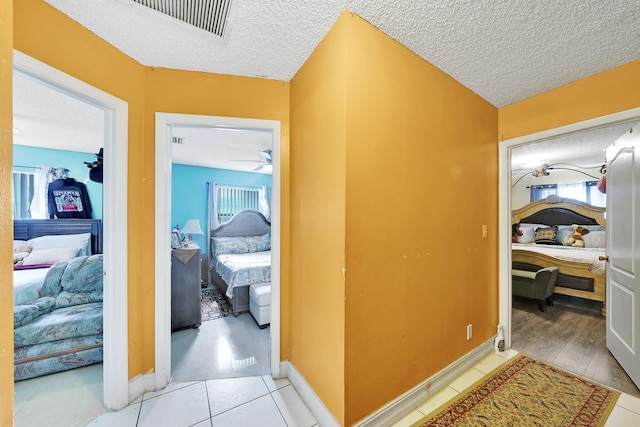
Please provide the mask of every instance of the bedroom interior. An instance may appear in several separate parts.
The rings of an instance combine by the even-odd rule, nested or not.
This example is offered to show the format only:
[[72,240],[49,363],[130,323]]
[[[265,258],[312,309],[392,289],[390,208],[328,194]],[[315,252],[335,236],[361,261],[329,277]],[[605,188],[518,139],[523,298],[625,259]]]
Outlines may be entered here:
[[[196,218],[204,230],[203,234],[192,237],[201,251],[201,266],[200,270],[203,300],[213,293],[228,304],[229,315],[200,323],[199,328],[184,328],[172,331],[171,361],[172,379],[185,381],[270,374],[270,349],[268,304],[255,310],[249,305],[249,288],[253,293],[253,300],[270,301],[270,251],[262,252],[258,250],[269,249],[270,223],[259,211],[270,217],[271,159],[271,133],[257,130],[216,127],[194,127],[175,125],[171,129],[172,184],[171,209],[171,224],[185,224],[188,218]],[[248,260],[236,260],[239,270],[226,270],[224,281],[216,271],[218,257],[252,257],[254,253],[263,256],[264,270],[255,270],[257,265],[250,260],[254,268],[247,270],[243,266]],[[234,283],[244,281],[228,291],[226,282]],[[253,290],[268,290],[258,297]],[[190,187],[188,192],[176,189]]]
[[[520,291],[513,290],[512,348],[538,357],[578,374],[640,397],[640,391],[608,351],[605,341],[606,323],[605,289],[606,223],[605,211],[606,171],[604,150],[632,127],[637,121],[632,121],[574,133],[519,147],[512,148],[511,198],[512,202],[512,233],[517,230],[512,240],[512,262],[513,286],[521,286],[520,282],[544,268],[560,269],[548,300],[538,302],[539,310],[529,295],[523,298]],[[582,231],[576,236],[576,226]],[[576,329],[565,327],[576,324]]]
[[[101,176],[93,175],[105,140],[105,115],[100,108],[71,96],[60,88],[55,88],[31,76],[14,71],[14,195],[14,244],[29,250],[25,257],[14,266],[14,292],[15,362],[14,375],[16,395],[23,397],[27,390],[46,386],[52,378],[63,377],[71,370],[100,393],[103,386],[103,327],[103,184]],[[47,201],[31,204],[32,192],[42,165],[62,167],[64,174],[55,178],[75,178],[76,184],[57,193],[50,191],[47,196],[50,202],[57,201],[62,194],[77,196],[83,193],[72,190],[79,188],[85,191],[80,201],[67,197],[74,205],[50,205],[47,213]],[[51,278],[55,267],[46,268],[59,260],[64,267],[63,280],[56,283]],[[16,413],[27,403],[15,397]],[[85,112],[79,116],[73,115],[79,108]],[[32,217],[53,218],[57,219],[28,219]],[[78,273],[82,279],[72,279]],[[42,200],[44,193],[34,199]],[[40,254],[39,261],[32,256]],[[24,183],[18,178],[27,178]]]

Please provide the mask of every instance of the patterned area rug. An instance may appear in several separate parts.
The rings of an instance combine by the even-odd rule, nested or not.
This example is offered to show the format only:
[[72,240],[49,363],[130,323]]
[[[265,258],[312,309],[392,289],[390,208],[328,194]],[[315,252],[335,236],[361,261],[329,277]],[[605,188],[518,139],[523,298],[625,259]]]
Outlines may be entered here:
[[493,371],[489,377],[482,380],[471,388],[455,401],[446,404],[413,426],[432,426],[603,426],[615,404],[620,393],[520,354]]
[[216,319],[226,317],[232,314],[232,307],[230,303],[218,289],[203,289],[201,292],[201,320],[202,322]]

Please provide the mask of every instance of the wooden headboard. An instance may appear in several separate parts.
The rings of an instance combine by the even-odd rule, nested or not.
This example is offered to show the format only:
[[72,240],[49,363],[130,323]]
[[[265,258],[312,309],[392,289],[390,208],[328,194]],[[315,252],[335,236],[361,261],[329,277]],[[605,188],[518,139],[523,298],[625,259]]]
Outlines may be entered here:
[[597,207],[572,199],[565,199],[552,195],[544,199],[532,202],[519,209],[512,211],[512,224],[519,223],[525,223],[544,224],[552,226],[557,225],[570,225],[574,224],[585,225],[601,225],[606,226],[605,212],[605,208]]
[[93,255],[103,253],[102,225],[101,220],[97,219],[14,219],[14,240],[28,240],[37,237],[48,235],[61,235],[72,234],[91,233],[91,247]]

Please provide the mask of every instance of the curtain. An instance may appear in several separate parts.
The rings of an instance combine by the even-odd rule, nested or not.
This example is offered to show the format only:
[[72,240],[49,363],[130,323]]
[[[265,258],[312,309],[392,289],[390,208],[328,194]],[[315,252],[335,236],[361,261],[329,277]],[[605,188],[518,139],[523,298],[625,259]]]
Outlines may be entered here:
[[264,215],[267,220],[271,221],[270,214],[271,216],[271,188],[266,186],[261,186],[260,188],[259,195],[260,199],[259,200],[259,204],[260,208],[259,211]]
[[48,211],[48,189],[49,183],[57,179],[63,179],[67,177],[67,168],[44,166],[40,166],[36,171],[34,191],[34,195],[31,204],[31,218],[40,219],[45,219],[49,218]]
[[31,218],[29,210],[33,199],[34,191],[34,182],[35,174],[30,172],[17,172],[13,171],[13,218]]

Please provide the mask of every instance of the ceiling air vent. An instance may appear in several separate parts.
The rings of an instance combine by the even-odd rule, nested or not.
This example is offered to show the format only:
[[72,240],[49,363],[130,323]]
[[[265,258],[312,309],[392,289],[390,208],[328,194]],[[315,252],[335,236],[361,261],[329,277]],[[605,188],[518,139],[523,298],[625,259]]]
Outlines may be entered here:
[[131,0],[137,3],[201,29],[223,38],[230,19],[230,12],[232,0]]

